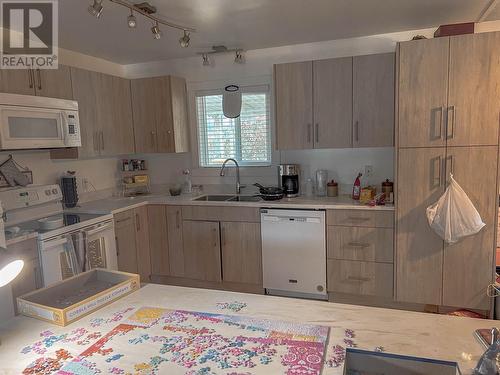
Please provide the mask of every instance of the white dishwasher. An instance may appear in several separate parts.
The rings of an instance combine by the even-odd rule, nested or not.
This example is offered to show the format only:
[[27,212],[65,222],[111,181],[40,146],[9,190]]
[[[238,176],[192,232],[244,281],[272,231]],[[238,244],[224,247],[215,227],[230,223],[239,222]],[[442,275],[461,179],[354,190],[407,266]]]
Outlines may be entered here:
[[262,260],[263,264],[263,284],[267,294],[316,299],[327,299],[326,276],[326,238],[325,211],[270,209],[261,209]]

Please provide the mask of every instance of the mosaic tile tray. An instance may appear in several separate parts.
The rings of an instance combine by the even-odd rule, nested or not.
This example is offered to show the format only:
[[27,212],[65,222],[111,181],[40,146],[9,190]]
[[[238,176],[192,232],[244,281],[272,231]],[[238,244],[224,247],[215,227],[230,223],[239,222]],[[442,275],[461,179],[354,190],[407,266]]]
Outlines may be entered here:
[[329,331],[329,327],[259,319],[242,316],[236,316],[150,307],[142,307],[107,333],[101,336],[77,356],[67,357],[61,352],[55,360],[64,360],[62,366],[54,373],[62,375],[121,374],[172,374],[198,375],[219,374],[236,375],[259,374],[314,375],[321,373]]

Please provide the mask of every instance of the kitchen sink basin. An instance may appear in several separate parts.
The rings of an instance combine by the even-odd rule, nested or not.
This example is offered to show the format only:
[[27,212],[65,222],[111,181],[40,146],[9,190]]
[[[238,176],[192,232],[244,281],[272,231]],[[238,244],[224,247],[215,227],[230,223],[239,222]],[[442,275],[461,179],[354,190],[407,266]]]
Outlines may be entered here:
[[193,200],[196,201],[227,201],[236,197],[233,195],[204,195]]
[[245,202],[258,202],[262,200],[260,197],[256,196],[236,196],[232,198],[227,201]]

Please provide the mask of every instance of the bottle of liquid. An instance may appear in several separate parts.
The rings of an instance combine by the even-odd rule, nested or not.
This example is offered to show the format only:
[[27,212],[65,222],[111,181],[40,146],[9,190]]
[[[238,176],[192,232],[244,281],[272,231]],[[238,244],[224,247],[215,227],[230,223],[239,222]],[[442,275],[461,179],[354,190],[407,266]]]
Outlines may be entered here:
[[360,179],[362,175],[362,173],[359,173],[355,180],[353,187],[352,198],[354,200],[358,200],[360,199],[361,187],[361,181]]
[[183,188],[183,192],[186,194],[191,194],[192,192],[192,187],[191,172],[189,169],[185,169],[184,171],[183,169],[183,175],[185,176],[185,180]]

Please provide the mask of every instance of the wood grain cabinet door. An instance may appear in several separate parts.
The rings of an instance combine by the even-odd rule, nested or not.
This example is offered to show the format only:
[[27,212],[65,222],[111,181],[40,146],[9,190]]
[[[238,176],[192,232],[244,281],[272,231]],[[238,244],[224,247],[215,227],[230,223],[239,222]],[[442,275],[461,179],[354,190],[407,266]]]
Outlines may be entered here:
[[399,93],[398,106],[399,147],[430,147],[445,146],[446,142],[445,136],[448,81],[449,37],[438,38],[405,42],[399,44],[399,57],[398,66],[399,72],[398,89]]
[[197,221],[183,220],[183,237],[184,259],[185,277],[197,280],[220,282],[222,279],[219,222],[205,221]]
[[443,264],[443,241],[429,226],[426,215],[426,208],[437,201],[445,191],[444,172],[445,148],[417,148],[413,149],[400,149],[398,157],[398,174],[396,213],[396,301],[441,305]]
[[188,105],[186,81],[184,78],[170,76],[170,88],[172,115],[172,125],[173,137],[174,151],[178,153],[187,152],[189,151],[189,132],[188,109]]
[[[153,153],[157,151],[157,129],[158,115],[156,114],[157,98],[159,91],[157,78],[145,78],[143,79],[135,79],[131,81],[131,90],[133,113],[133,121],[135,140],[135,149],[137,153]],[[168,104],[162,103],[164,106]]]
[[182,206],[166,206],[167,229],[168,235],[168,246],[169,254],[170,276],[185,277],[185,269],[183,245],[183,231],[182,226],[183,222],[182,211]]
[[97,92],[99,96],[98,111],[98,120],[100,128],[100,138],[101,156],[107,156],[134,153],[134,135],[132,115],[132,110],[130,86],[130,81],[122,78],[104,74],[100,74],[100,82]]
[[353,61],[353,123],[353,147],[390,147],[394,145],[394,105],[395,75],[395,53],[386,53],[363,56],[354,56]]
[[118,259],[118,269],[125,272],[138,273],[139,269],[138,264],[136,245],[136,227],[134,210],[128,210],[128,211],[120,213],[114,215],[116,244]]
[[493,281],[495,241],[495,224],[498,211],[496,200],[497,189],[496,174],[491,170],[491,166],[497,166],[498,150],[496,146],[474,147],[447,147],[447,172],[452,172],[455,179],[471,200],[486,225],[479,233],[465,238],[455,244],[446,244],[444,250],[443,293],[443,305],[484,310],[489,310],[490,300],[486,295],[487,286]]
[[136,237],[136,250],[137,256],[138,272],[143,282],[150,282],[152,272],[151,265],[150,237],[149,234],[149,206],[142,206],[134,209]]
[[230,222],[221,222],[221,237],[223,281],[262,285],[262,256],[260,223]]
[[153,275],[167,276],[170,275],[169,247],[168,243],[167,220],[165,206],[161,205],[148,205],[147,210],[148,221],[149,243],[151,258],[151,271]]
[[313,61],[314,93],[314,119],[313,138],[314,148],[347,148],[352,147],[352,119],[353,99],[352,92],[353,82],[352,57],[341,58]]
[[0,69],[0,93],[8,93],[26,95],[35,95],[35,87],[34,76],[33,71],[28,69],[24,70],[16,69]]
[[39,69],[33,70],[35,85],[36,95],[39,96],[56,98],[72,100],[73,98],[72,86],[70,68],[67,66],[59,64],[57,69]]
[[447,141],[448,146],[497,145],[498,139],[500,112],[500,32],[493,32],[456,36],[450,38],[450,57]]
[[80,130],[82,145],[79,149],[79,156],[84,157],[91,157],[100,155],[99,136],[99,129],[97,111],[99,98],[96,94],[95,88],[99,81],[99,73],[93,72],[87,70],[71,67],[70,69],[71,73],[73,97],[79,104],[79,112]]
[[313,62],[307,62],[280,64],[274,66],[276,122],[277,144],[277,149],[281,150],[294,149],[313,149]]

